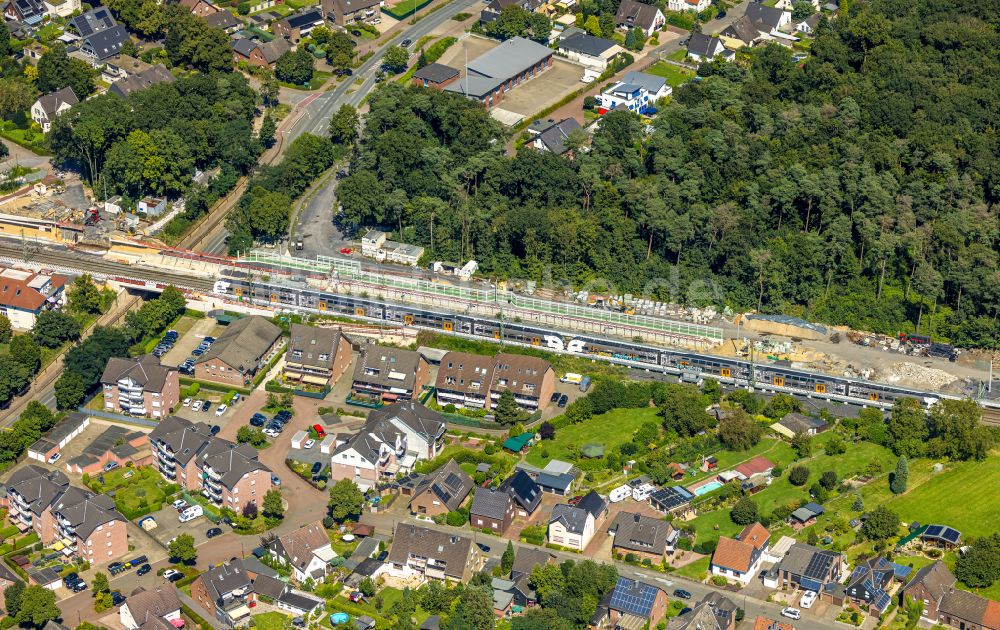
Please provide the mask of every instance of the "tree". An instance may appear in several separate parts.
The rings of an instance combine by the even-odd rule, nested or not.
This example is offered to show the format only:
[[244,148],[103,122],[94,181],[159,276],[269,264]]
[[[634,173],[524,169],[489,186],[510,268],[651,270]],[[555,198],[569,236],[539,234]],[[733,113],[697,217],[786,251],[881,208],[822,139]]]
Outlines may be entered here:
[[544,602],[549,595],[562,590],[565,585],[565,581],[566,577],[559,566],[555,564],[545,564],[532,567],[530,581],[534,586],[541,601]]
[[449,610],[454,597],[454,593],[450,590],[438,580],[432,580],[428,585],[421,600],[421,607],[427,612],[433,614],[440,614]]
[[508,544],[503,554],[502,554],[500,566],[502,575],[508,575],[513,567],[515,556],[515,551],[512,542],[508,540]]
[[458,630],[492,630],[496,624],[496,618],[493,611],[493,601],[492,590],[487,587],[475,587],[471,586],[465,588],[459,596],[454,615],[450,620],[448,628]]
[[[681,437],[688,437],[696,434],[711,427],[714,419],[705,410],[708,406],[706,396],[695,388],[687,387],[677,384],[669,384],[664,388],[662,404],[658,405],[660,415],[663,419],[663,426],[668,431],[672,431]],[[604,124],[609,120],[605,117]]]
[[355,519],[360,516],[364,502],[364,498],[358,486],[350,479],[341,479],[330,487],[330,499],[328,505],[331,517],[339,522]]
[[834,434],[827,442],[823,448],[827,455],[840,455],[846,452],[847,448],[847,444],[840,434]]
[[820,484],[825,490],[830,491],[834,489],[838,482],[838,476],[836,472],[832,470],[827,470],[822,473],[819,482]]
[[267,438],[261,429],[254,427],[243,425],[237,430],[236,439],[238,443],[248,443],[256,448],[262,448],[268,443]]
[[891,441],[891,448],[898,455],[910,457],[918,457],[924,452],[930,433],[926,414],[919,401],[911,398],[903,398],[896,401],[886,425]]
[[547,421],[543,421],[539,428],[538,432],[542,440],[551,440],[555,439],[556,433],[555,427],[551,423]]
[[789,482],[796,486],[804,486],[808,480],[810,475],[810,470],[804,466],[794,466],[789,473]]
[[57,348],[67,341],[73,341],[79,338],[81,333],[80,323],[72,316],[62,311],[50,310],[41,312],[37,317],[33,330],[34,338],[38,345],[48,348]]
[[514,393],[508,389],[504,389],[499,398],[494,413],[497,422],[504,426],[511,426],[518,422],[523,416],[523,413],[515,398]]
[[174,561],[185,564],[192,564],[196,561],[197,555],[197,550],[195,546],[194,539],[191,535],[182,533],[173,539],[168,545],[168,549],[169,557]]
[[735,409],[720,420],[718,428],[719,439],[729,450],[743,451],[751,448],[757,444],[763,435],[764,430],[762,426],[751,418],[743,409]]
[[55,395],[58,409],[63,410],[78,408],[86,396],[86,387],[80,375],[74,371],[64,371],[54,385]]
[[73,282],[67,291],[69,302],[69,307],[71,311],[88,314],[95,314],[100,312],[101,308],[101,295],[92,278],[88,273],[75,278]]
[[365,577],[358,585],[358,589],[364,596],[369,598],[374,596],[376,592],[376,585],[373,579],[369,577]]
[[400,46],[391,46],[385,52],[382,59],[382,67],[387,71],[396,74],[404,71],[408,63],[409,53],[406,49]]
[[0,78],[0,118],[9,119],[21,114],[30,108],[36,98],[36,92],[34,88],[21,78]]
[[0,314],[0,343],[6,344],[6,343],[10,342],[12,335],[12,326],[8,317],[4,314]]
[[20,605],[15,619],[18,623],[36,628],[41,628],[48,622],[60,617],[61,613],[56,603],[56,597],[54,592],[42,586],[36,585],[30,585],[25,587],[21,595]]
[[733,522],[738,525],[748,525],[759,520],[758,507],[756,503],[749,497],[744,496],[740,498],[730,512],[730,517]]
[[14,359],[8,356],[0,356],[0,403],[5,403],[10,400],[13,396],[26,388],[30,380],[32,373],[24,366],[20,364]]
[[864,512],[864,501],[862,495],[858,494],[855,499],[852,505],[852,510],[859,512]]
[[25,583],[18,581],[14,581],[9,586],[4,589],[4,599],[7,613],[11,618],[16,618],[20,609],[24,590],[25,590]]
[[904,454],[897,461],[895,470],[890,477],[890,489],[893,494],[901,494],[906,492],[908,484],[908,460]]
[[306,85],[313,79],[315,60],[311,53],[304,47],[300,47],[295,52],[289,51],[282,54],[275,63],[275,77],[280,80],[297,85]]
[[990,588],[1000,577],[1000,534],[993,534],[975,539],[964,553],[959,555],[955,567],[955,576],[967,586],[974,588]]
[[626,49],[638,52],[642,51],[645,44],[645,34],[640,28],[630,28],[626,35],[624,45]]
[[267,112],[262,121],[260,129],[258,133],[258,138],[264,147],[271,147],[275,142],[275,135],[277,130],[277,126],[269,111]]
[[601,36],[601,27],[598,15],[591,15],[585,19],[583,29],[589,34],[593,36]]
[[263,500],[263,515],[268,518],[281,519],[284,515],[284,504],[280,490],[273,488],[267,491]]
[[256,519],[259,513],[257,505],[254,500],[248,500],[243,506],[241,510],[242,516],[247,519],[252,520]]
[[898,514],[884,506],[880,505],[868,514],[859,532],[866,538],[877,541],[885,540],[896,535],[899,529],[900,521]]
[[984,459],[995,442],[994,433],[987,427],[982,424],[982,409],[973,399],[963,400],[942,400],[931,409],[929,422],[931,431],[933,436],[928,445],[929,452],[937,456],[946,456],[957,460]]
[[511,620],[511,630],[572,630],[575,626],[567,619],[561,617],[556,609],[546,608],[537,606],[528,609],[524,615],[513,617]]
[[329,125],[329,132],[331,141],[335,144],[346,145],[352,145],[357,141],[360,121],[356,108],[349,104],[343,104],[331,117]]
[[28,334],[14,336],[9,342],[8,353],[11,358],[26,369],[31,374],[36,373],[40,367],[41,357],[41,351],[33,336]]
[[801,432],[798,433],[792,438],[791,445],[796,452],[799,458],[808,457],[812,451],[812,437],[807,433]]
[[263,240],[270,242],[275,240],[287,233],[291,211],[291,200],[289,196],[283,193],[269,191],[262,188],[256,188],[253,193],[252,200],[247,208],[247,213],[254,228],[254,233]]
[[97,572],[95,575],[91,586],[94,592],[95,596],[100,593],[110,592],[109,580],[107,575],[101,572]]
[[815,13],[815,9],[812,3],[808,0],[795,0],[792,4],[793,11],[792,12],[792,16],[793,20],[804,20]]
[[36,85],[42,93],[50,93],[70,86],[78,100],[82,100],[94,91],[94,80],[97,72],[88,64],[78,59],[68,57],[65,46],[60,42],[55,42],[50,46],[49,50],[42,55],[37,65],[38,74]]
[[801,411],[801,405],[798,400],[787,394],[780,393],[774,395],[766,404],[763,409],[762,413],[768,417],[777,420],[782,418],[789,413]]

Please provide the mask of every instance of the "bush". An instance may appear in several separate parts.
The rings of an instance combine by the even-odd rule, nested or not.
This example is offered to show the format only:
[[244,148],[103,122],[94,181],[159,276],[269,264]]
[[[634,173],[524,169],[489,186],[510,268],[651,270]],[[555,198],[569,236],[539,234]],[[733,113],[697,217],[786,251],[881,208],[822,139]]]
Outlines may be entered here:
[[804,486],[808,481],[810,474],[810,470],[804,466],[796,466],[791,469],[789,476],[789,482],[796,486]]
[[720,575],[714,575],[710,578],[713,585],[721,587],[728,585],[728,580],[724,577]]
[[468,521],[468,515],[461,509],[449,512],[446,517],[446,523],[451,526],[456,527],[464,526]]

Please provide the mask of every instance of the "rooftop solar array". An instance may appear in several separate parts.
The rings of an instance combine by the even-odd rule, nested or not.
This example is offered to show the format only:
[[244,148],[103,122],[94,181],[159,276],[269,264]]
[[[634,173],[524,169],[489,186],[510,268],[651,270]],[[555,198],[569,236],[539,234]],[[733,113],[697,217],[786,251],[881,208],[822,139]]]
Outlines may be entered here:
[[941,540],[950,544],[957,544],[962,534],[953,528],[941,525],[929,525],[923,534],[923,538],[931,538]]
[[653,493],[650,497],[652,501],[668,511],[690,502],[694,495],[683,488],[676,486],[661,489]]
[[653,607],[658,589],[650,585],[623,577],[619,577],[611,598],[610,605],[611,609],[643,617],[649,617]]
[[890,602],[890,595],[883,591],[878,591],[878,594],[875,599],[874,603],[878,610],[883,611],[887,608]]
[[827,576],[830,568],[833,563],[833,557],[824,553],[815,553],[810,560],[804,573],[805,577],[821,580]]
[[445,481],[445,485],[451,488],[457,488],[461,486],[461,478],[457,474],[453,473],[449,473],[446,477]]

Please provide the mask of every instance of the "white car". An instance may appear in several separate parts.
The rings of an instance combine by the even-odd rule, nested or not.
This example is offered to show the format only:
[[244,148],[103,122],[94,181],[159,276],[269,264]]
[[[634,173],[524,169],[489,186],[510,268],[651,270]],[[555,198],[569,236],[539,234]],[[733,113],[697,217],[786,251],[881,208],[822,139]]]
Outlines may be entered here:
[[183,400],[182,406],[184,407],[188,407],[191,405],[192,399],[193,398],[188,397]]
[[303,445],[304,450],[305,449],[311,449],[315,444],[315,440],[311,439],[308,439]]
[[279,433],[276,431],[270,428],[262,430],[263,434],[269,437],[274,438],[278,437]]
[[61,453],[59,452],[55,452],[48,460],[49,465],[54,464],[61,458]]
[[178,574],[179,572],[173,569],[169,569],[165,570],[163,574],[162,574],[164,578],[169,580],[173,576]]
[[187,500],[181,499],[177,499],[172,503],[172,507],[178,511],[182,510],[188,506]]
[[228,408],[226,404],[223,404],[219,405],[215,413],[216,416],[221,416],[225,413]]
[[781,610],[781,615],[788,618],[792,619],[797,620],[801,619],[801,614],[800,610],[792,607],[787,607]]
[[196,399],[191,405],[191,409],[194,411],[200,411],[201,409],[202,404],[202,400],[200,399]]
[[806,591],[802,596],[799,603],[802,609],[810,609],[815,602],[817,598],[817,593],[814,591]]

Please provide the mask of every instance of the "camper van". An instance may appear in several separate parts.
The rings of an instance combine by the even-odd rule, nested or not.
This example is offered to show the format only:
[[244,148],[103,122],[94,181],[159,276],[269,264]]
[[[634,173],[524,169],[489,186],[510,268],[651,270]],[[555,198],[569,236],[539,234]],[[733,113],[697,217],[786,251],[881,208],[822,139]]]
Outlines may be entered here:
[[649,497],[656,489],[654,485],[648,483],[632,490],[632,496],[635,501],[646,501]]
[[624,500],[632,496],[632,488],[627,485],[623,485],[611,491],[609,495],[609,501],[612,503],[616,503]]
[[582,375],[575,373],[567,373],[560,379],[562,383],[580,384],[583,379]]
[[203,507],[200,505],[192,505],[179,514],[179,520],[182,524],[203,516]]

